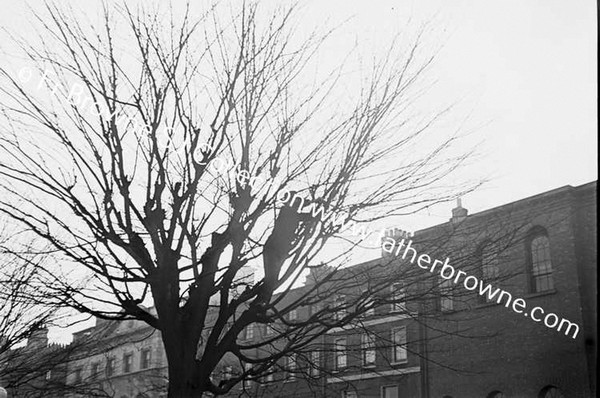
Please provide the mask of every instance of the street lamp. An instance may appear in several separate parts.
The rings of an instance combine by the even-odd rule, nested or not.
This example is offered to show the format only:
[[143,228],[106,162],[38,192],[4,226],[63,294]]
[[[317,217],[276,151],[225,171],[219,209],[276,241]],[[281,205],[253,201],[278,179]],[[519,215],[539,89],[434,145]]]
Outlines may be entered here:
[[0,398],[6,398],[8,397],[8,393],[7,392],[4,388],[0,387]]

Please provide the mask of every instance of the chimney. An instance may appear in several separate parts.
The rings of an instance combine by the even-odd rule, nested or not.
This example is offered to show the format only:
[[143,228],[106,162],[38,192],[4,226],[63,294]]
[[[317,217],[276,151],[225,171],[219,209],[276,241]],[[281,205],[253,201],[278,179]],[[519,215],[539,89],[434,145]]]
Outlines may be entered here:
[[318,283],[330,273],[334,270],[332,267],[323,263],[318,266],[314,266],[310,268],[310,272],[307,276],[305,281],[305,285],[310,285]]
[[[380,244],[382,248],[382,257],[386,257],[394,255],[400,242],[404,239],[406,242],[412,238],[412,234],[406,231],[399,228],[389,228],[384,230],[384,236],[382,236]],[[393,251],[389,252],[385,250],[383,245],[385,241],[384,240],[385,237],[391,238],[395,241]]]
[[462,222],[466,218],[468,214],[468,210],[462,207],[462,202],[460,197],[458,198],[457,199],[457,207],[455,207],[452,211],[452,218],[449,220],[454,224]]
[[27,344],[28,347],[39,348],[45,348],[48,344],[48,328],[41,328],[34,331],[29,338]]

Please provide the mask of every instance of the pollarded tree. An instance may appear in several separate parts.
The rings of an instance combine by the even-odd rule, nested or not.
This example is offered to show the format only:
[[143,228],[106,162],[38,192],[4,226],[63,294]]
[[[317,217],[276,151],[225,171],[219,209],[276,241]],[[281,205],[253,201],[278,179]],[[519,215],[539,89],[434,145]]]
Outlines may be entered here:
[[[52,246],[56,264],[46,283],[54,289],[49,299],[105,319],[141,319],[161,332],[168,363],[170,397],[202,396],[204,392],[223,395],[244,378],[259,378],[277,360],[310,344],[330,329],[353,321],[356,310],[336,318],[340,306],[355,308],[358,302],[325,306],[318,316],[290,325],[286,314],[298,306],[330,298],[320,285],[331,282],[344,261],[329,261],[334,270],[308,290],[303,298],[285,302],[286,294],[315,263],[326,242],[339,235],[346,222],[367,222],[410,212],[447,199],[473,186],[448,189],[442,183],[469,155],[453,149],[459,134],[443,134],[432,128],[449,109],[418,117],[414,105],[429,83],[425,76],[435,57],[423,44],[425,25],[408,38],[391,40],[383,56],[357,73],[347,73],[343,65],[324,76],[316,65],[329,32],[304,36],[295,31],[297,10],[294,6],[267,13],[252,2],[226,8],[215,6],[201,13],[171,8],[151,11],[105,5],[100,20],[84,24],[79,14],[48,5],[46,16],[38,18],[40,37],[35,43],[17,39],[29,64],[16,72],[2,67],[3,124],[0,142],[1,212]],[[274,338],[287,341],[276,351],[258,359],[250,357],[238,337],[250,323],[269,324],[287,321],[287,328],[276,331]],[[243,373],[214,383],[209,376],[227,354],[254,365]],[[156,316],[145,310],[142,303],[155,305]],[[373,289],[384,289],[388,279],[373,284]],[[83,277],[91,278],[87,285],[76,284]]]

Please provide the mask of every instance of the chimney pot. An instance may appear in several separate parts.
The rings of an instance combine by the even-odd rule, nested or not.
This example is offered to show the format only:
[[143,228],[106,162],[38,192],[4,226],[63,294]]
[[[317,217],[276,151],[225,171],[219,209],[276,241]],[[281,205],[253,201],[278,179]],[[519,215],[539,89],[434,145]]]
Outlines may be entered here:
[[453,223],[458,223],[464,220],[468,215],[468,210],[462,207],[462,202],[461,197],[457,198],[457,207],[455,207],[452,211],[452,218],[449,220]]

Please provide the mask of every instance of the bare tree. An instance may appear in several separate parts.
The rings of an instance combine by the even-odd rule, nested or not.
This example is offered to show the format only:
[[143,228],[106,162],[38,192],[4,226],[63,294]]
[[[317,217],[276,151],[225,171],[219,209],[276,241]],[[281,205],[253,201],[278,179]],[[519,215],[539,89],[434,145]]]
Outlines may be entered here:
[[[349,289],[365,281],[342,272],[347,251],[328,261],[329,271],[304,289],[300,298],[291,293],[309,269],[314,268],[326,242],[345,237],[341,232],[348,226],[413,212],[474,188],[471,184],[449,189],[442,182],[468,158],[469,152],[455,152],[458,131],[441,136],[433,127],[450,109],[415,117],[415,102],[429,84],[426,75],[437,53],[422,45],[428,26],[419,27],[411,40],[392,39],[384,56],[362,70],[355,96],[344,91],[345,65],[323,76],[316,72],[319,52],[330,32],[302,37],[295,31],[297,10],[294,6],[264,14],[254,2],[230,7],[227,16],[217,6],[194,18],[189,8],[181,16],[171,7],[165,12],[105,7],[101,23],[83,24],[81,15],[50,5],[38,20],[41,32],[38,44],[15,38],[31,65],[15,73],[2,67],[2,111],[4,118],[0,140],[1,212],[52,246],[56,263],[44,269],[50,300],[105,319],[139,319],[160,330],[168,361],[169,397],[201,396],[205,392],[224,394],[242,380],[256,380],[268,374],[279,359],[308,348],[329,330],[352,322],[368,309],[367,298],[390,287],[390,278],[373,278],[368,293],[331,305],[336,291]],[[243,344],[240,335],[252,324],[276,325],[273,336],[257,344]],[[231,356],[250,366],[232,377],[210,379],[218,363]],[[296,308],[321,302],[327,305],[302,322],[289,321],[288,314]],[[141,305],[149,302],[158,310],[155,317]],[[260,357],[248,354],[262,348]]]
[[6,352],[13,347],[23,343],[38,331],[44,329],[45,325],[51,320],[55,308],[45,308],[39,305],[36,299],[32,295],[35,291],[36,278],[38,271],[36,267],[29,265],[36,260],[32,259],[26,262],[20,261],[2,251],[2,264],[0,268],[0,299],[2,304],[0,311],[0,353]]
[[44,275],[44,263],[49,257],[44,254],[32,254],[30,248],[36,246],[39,252],[39,244],[31,243],[22,246],[26,250],[22,252],[13,252],[9,243],[11,239],[24,239],[19,234],[8,237],[8,228],[3,228],[0,244],[0,384],[9,390],[12,396],[24,398],[35,397],[61,397],[66,393],[76,391],[91,396],[108,396],[95,386],[83,385],[74,388],[66,384],[67,362],[74,353],[89,351],[96,343],[88,341],[69,344],[60,344],[49,342],[48,333],[50,327],[62,327],[69,317],[56,302],[46,302],[47,298],[53,297],[53,290],[45,285],[48,279]]

